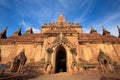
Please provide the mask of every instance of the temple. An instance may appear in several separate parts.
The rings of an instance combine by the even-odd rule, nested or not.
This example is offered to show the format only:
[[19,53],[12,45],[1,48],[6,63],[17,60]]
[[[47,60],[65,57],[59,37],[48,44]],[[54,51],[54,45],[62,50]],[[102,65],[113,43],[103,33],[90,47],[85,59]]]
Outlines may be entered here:
[[48,23],[50,24],[44,23],[44,25],[43,25],[40,33],[34,33],[32,29],[32,27],[23,34],[21,32],[21,28],[17,31],[10,37],[6,37],[7,28],[3,31],[0,34],[0,64],[4,63],[6,64],[10,63],[11,72],[17,72],[21,71],[23,67],[19,66],[24,66],[26,70],[31,71],[38,71],[41,73],[57,73],[61,72],[74,73],[84,72],[84,70],[109,72],[110,71],[114,71],[118,69],[120,69],[120,29],[118,26],[118,30],[119,36],[117,37],[111,35],[109,31],[103,27],[103,34],[98,33],[92,26],[90,32],[91,33],[83,33],[82,31],[82,27],[79,23],[73,24],[75,23],[68,23],[62,13],[61,13],[56,23]]

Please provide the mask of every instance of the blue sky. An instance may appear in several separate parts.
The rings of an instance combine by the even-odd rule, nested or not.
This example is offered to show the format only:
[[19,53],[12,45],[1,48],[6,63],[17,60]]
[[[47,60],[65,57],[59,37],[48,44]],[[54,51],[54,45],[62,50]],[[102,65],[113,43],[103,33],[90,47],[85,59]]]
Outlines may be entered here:
[[111,32],[112,35],[118,36],[117,24],[119,27],[120,25],[120,0],[0,0],[0,32],[6,28],[8,25],[8,29],[7,36],[12,36],[15,31],[17,31],[22,25],[22,33],[24,34],[27,29],[31,26],[32,26],[35,33],[41,32],[40,31],[41,27],[44,23],[55,22],[56,22],[59,16],[60,12],[62,12],[68,22],[72,22],[76,23],[79,22],[82,26],[84,34],[90,32],[90,26],[92,26],[100,33],[102,33],[102,27],[100,26],[104,26],[107,30]]

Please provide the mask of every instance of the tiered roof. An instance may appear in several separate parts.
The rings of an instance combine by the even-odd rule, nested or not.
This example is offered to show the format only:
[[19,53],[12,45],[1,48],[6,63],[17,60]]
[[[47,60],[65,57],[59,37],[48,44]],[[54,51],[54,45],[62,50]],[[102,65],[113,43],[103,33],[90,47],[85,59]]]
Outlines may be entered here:
[[[39,34],[27,33],[23,35],[14,35],[17,34],[21,31],[19,29],[16,33],[15,31],[15,34],[12,36],[8,38],[0,38],[0,43],[32,43],[30,42],[35,43],[39,43],[43,42],[42,35],[43,34]],[[32,32],[30,30],[33,30],[30,28],[29,31]]]
[[86,33],[82,34],[79,34],[78,41],[81,42],[111,42],[115,43],[119,42],[120,44],[120,38],[114,37],[116,36],[108,35],[102,35],[98,33],[94,34],[88,34],[90,33],[84,34]]
[[98,31],[96,30],[91,27],[91,29],[90,33],[87,33],[79,34],[78,41],[81,42],[92,42],[90,43],[95,42],[109,42],[116,43],[120,43],[120,38],[114,36],[109,33],[111,32],[107,31],[103,26],[103,31],[102,35],[96,32]]
[[76,27],[80,27],[81,29],[81,27],[78,23],[75,25],[72,23],[67,23],[65,18],[61,13],[59,19],[58,17],[58,22],[54,23],[46,24],[43,25],[43,28],[50,28],[48,29],[43,33],[41,33],[35,34],[37,33],[33,33],[32,27],[28,30],[25,32],[27,33],[22,35],[21,32],[21,27],[19,30],[14,33],[14,35],[8,38],[7,38],[6,34],[7,30],[7,28],[2,32],[0,34],[0,44],[3,43],[43,43],[43,37],[44,35],[53,34],[61,34],[59,33],[66,34],[78,34],[78,42],[109,42],[116,43],[120,43],[120,28],[118,27],[119,34],[119,38],[111,35],[109,31],[107,31],[103,26],[103,34],[101,34],[97,33],[97,29],[96,31],[92,26],[91,29],[90,33],[80,33],[76,31]]

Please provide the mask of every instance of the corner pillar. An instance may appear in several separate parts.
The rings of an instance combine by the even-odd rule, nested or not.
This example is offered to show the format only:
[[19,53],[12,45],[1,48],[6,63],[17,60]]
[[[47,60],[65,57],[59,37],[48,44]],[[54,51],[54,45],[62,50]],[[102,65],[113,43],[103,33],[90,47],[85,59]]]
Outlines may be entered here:
[[76,57],[77,53],[76,52],[76,48],[71,48],[70,51],[72,55],[72,65],[71,63],[72,74],[74,74],[78,73],[78,65],[76,61]]
[[47,62],[51,62],[51,55],[53,52],[53,50],[51,48],[47,48],[46,52],[47,50]]
[[72,55],[72,63],[76,63],[76,54],[77,56],[76,49],[75,48],[71,48],[70,51]]
[[51,74],[52,72],[52,67],[53,69],[51,62],[51,55],[53,52],[54,51],[50,48],[47,48],[46,52],[47,50],[47,61],[45,65],[45,73],[47,74]]

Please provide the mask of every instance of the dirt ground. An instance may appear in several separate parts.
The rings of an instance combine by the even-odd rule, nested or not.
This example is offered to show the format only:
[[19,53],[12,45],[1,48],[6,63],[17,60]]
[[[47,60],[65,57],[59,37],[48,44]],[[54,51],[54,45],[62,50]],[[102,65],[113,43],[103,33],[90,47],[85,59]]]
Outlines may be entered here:
[[0,80],[120,80],[120,71],[117,72],[104,74],[93,74],[95,73],[91,74],[74,74],[72,75],[65,72],[55,73],[57,74],[53,74],[39,75],[41,74],[37,75],[33,73],[27,74],[23,74],[23,73],[16,75],[18,76],[12,77],[1,79]]

